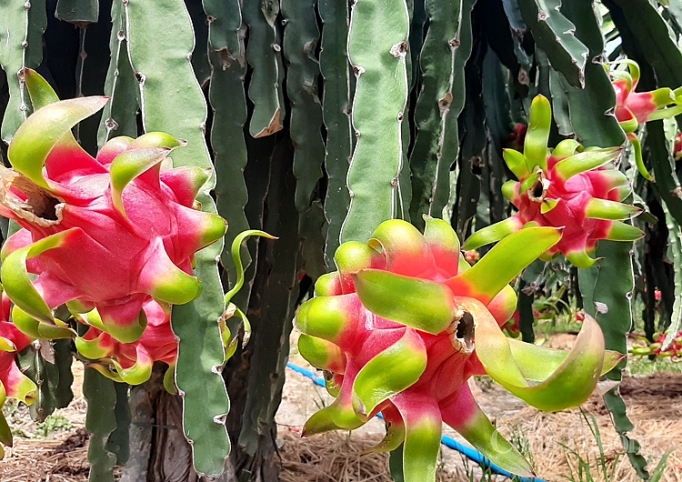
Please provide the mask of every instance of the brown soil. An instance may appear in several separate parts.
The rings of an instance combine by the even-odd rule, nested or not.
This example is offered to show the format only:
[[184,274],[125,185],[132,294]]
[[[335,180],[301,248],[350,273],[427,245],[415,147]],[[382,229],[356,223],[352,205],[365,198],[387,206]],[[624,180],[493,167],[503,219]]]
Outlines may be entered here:
[[[490,381],[483,379],[473,385],[475,398],[504,435],[525,445],[538,475],[548,481],[566,480],[572,474],[577,477],[578,456],[590,462],[592,475],[595,481],[639,481],[623,452],[621,443],[600,397],[594,395],[582,408],[595,416],[599,426],[608,476],[603,475],[599,461],[600,455],[597,443],[578,409],[551,414],[540,412],[527,406]],[[332,399],[324,391],[299,374],[290,371],[277,419],[280,429],[281,481],[286,482],[338,482],[365,481],[390,482],[385,454],[363,455],[382,438],[383,426],[377,419],[354,433],[335,433],[301,439],[301,428],[307,417]],[[669,482],[682,480],[682,451],[679,446],[682,435],[682,374],[660,373],[648,378],[626,378],[620,387],[635,428],[630,435],[640,443],[652,469],[665,453],[671,452],[662,481]],[[85,405],[80,392],[69,408],[57,411],[72,423],[69,431],[53,433],[49,438],[16,436],[14,446],[0,463],[0,481],[5,482],[79,482],[87,480],[87,434],[84,429]],[[444,448],[439,469],[439,480],[457,481],[480,480],[481,472],[474,464],[465,462],[457,452]],[[19,427],[28,436],[36,432],[35,424],[25,421],[29,417],[24,408],[13,419],[24,421]],[[461,441],[455,432],[446,428],[445,433]],[[303,361],[294,353],[292,362],[303,365]],[[509,480],[499,477],[483,479],[494,481]]]

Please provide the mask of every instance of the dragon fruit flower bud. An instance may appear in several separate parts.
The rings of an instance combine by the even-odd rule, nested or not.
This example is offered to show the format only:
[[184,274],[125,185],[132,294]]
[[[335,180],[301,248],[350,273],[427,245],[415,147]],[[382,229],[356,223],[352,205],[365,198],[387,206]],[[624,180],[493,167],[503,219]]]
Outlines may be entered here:
[[193,253],[223,237],[227,225],[221,217],[195,209],[195,199],[210,174],[199,168],[171,168],[169,154],[185,143],[165,133],[148,133],[137,139],[122,137],[109,140],[94,159],[78,145],[70,131],[74,125],[102,108],[108,99],[103,97],[89,97],[60,101],[46,82],[34,71],[24,70],[26,85],[36,110],[19,129],[9,145],[8,158],[14,169],[0,168],[0,214],[16,221],[22,228],[7,240],[2,252],[2,280],[8,295],[20,310],[43,325],[56,326],[53,310],[64,303],[76,312],[86,312],[96,308],[102,319],[103,329],[119,342],[130,343],[140,338],[146,325],[143,305],[153,299],[161,303],[180,304],[189,302],[201,293],[201,282],[192,275]]
[[373,451],[391,451],[403,444],[403,469],[406,482],[434,482],[443,421],[453,428],[486,456],[514,474],[532,476],[532,468],[520,453],[500,435],[476,403],[466,381],[473,375],[487,374],[517,396],[544,410],[559,410],[582,403],[594,389],[600,374],[611,369],[622,355],[605,352],[603,335],[595,321],[588,317],[573,352],[562,354],[506,337],[501,328],[516,310],[516,296],[509,283],[519,272],[558,242],[562,234],[554,227],[530,227],[509,235],[471,267],[460,252],[460,242],[448,222],[427,217],[424,235],[406,221],[392,220],[381,223],[367,243],[353,241],[342,244],[334,255],[338,271],[322,276],[316,285],[315,296],[300,307],[295,321],[302,334],[299,340],[299,353],[324,372],[328,390],[336,400],[312,416],[304,426],[303,435],[311,435],[335,429],[350,430],[360,427],[380,411],[386,421],[387,435]]
[[518,210],[516,214],[505,220],[479,230],[466,240],[463,249],[474,249],[501,239],[528,226],[554,227],[562,230],[561,240],[550,248],[542,255],[546,260],[560,252],[574,265],[580,268],[590,267],[595,261],[588,255],[594,251],[599,240],[633,241],[642,237],[644,232],[622,221],[635,216],[642,211],[637,207],[621,203],[632,192],[629,183],[625,176],[610,164],[622,153],[620,148],[585,149],[577,141],[570,139],[560,142],[554,150],[549,150],[547,145],[551,120],[551,108],[548,100],[542,96],[537,96],[532,103],[530,125],[523,152],[508,149],[504,151],[504,158],[511,171],[518,177],[519,181],[509,181],[502,186],[503,193]]
[[464,257],[468,264],[472,265],[476,263],[480,258],[480,254],[475,250],[466,250],[468,251],[464,251]]

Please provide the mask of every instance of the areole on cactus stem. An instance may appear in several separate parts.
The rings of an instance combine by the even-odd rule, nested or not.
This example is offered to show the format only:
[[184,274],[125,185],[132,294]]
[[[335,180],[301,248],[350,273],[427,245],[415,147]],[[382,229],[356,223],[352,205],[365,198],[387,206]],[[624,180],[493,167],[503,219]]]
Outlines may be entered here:
[[187,303],[201,294],[201,282],[191,274],[194,252],[222,238],[227,224],[220,216],[195,209],[195,198],[210,174],[199,168],[172,168],[168,155],[184,143],[165,133],[148,133],[136,139],[121,137],[110,139],[93,159],[73,138],[71,127],[102,108],[108,99],[104,97],[89,97],[60,101],[46,81],[28,68],[23,74],[35,111],[18,130],[9,146],[8,157],[14,169],[2,168],[0,188],[0,214],[16,221],[22,228],[8,239],[2,250],[2,278],[7,294],[15,304],[14,311],[33,336],[48,336],[56,330],[68,337],[68,328],[51,314],[56,307],[66,303],[72,313],[81,314],[96,309],[101,325],[97,327],[119,343],[133,343],[141,337],[148,323],[145,307],[152,299],[161,306]]
[[637,228],[622,222],[640,213],[640,208],[622,203],[631,193],[631,188],[626,176],[610,164],[621,154],[620,147],[586,149],[573,139],[562,140],[552,151],[547,146],[552,118],[550,102],[540,94],[532,102],[529,127],[526,135],[523,153],[512,149],[504,149],[504,158],[507,165],[519,180],[506,182],[502,188],[503,194],[519,210],[513,216],[477,231],[464,242],[464,249],[474,249],[499,240],[527,226],[542,226],[562,229],[560,240],[547,249],[540,258],[548,259],[558,253],[562,254],[574,265],[580,268],[587,268],[596,261],[588,255],[594,251],[599,240],[635,241],[645,234]]
[[391,451],[404,444],[404,473],[406,482],[426,482],[435,480],[442,422],[446,422],[493,462],[518,475],[532,476],[532,469],[522,455],[499,434],[474,400],[466,380],[472,376],[487,374],[515,395],[540,409],[556,411],[584,403],[595,387],[600,375],[612,369],[623,358],[620,353],[605,351],[603,334],[595,321],[587,315],[573,350],[566,352],[544,348],[507,338],[500,328],[512,315],[516,307],[516,294],[509,284],[525,267],[560,241],[561,231],[553,227],[527,227],[510,234],[471,267],[460,253],[460,243],[450,225],[443,220],[427,218],[424,235],[406,221],[390,220],[379,225],[368,243],[346,242],[335,253],[336,271],[320,277],[315,286],[315,297],[300,307],[295,323],[302,332],[298,345],[300,352],[312,365],[325,371],[328,390],[337,400],[312,416],[304,426],[304,436],[335,429],[357,429],[380,411],[386,420],[387,435],[374,451]]

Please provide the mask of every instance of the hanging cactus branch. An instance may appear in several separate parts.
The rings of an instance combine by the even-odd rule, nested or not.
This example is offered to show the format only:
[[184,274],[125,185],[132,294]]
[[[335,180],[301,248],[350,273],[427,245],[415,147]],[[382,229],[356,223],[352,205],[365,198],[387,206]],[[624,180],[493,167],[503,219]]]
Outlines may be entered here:
[[353,126],[357,139],[348,174],[348,188],[350,195],[350,206],[342,230],[342,241],[355,240],[366,241],[375,227],[382,221],[393,218],[398,200],[398,178],[403,165],[403,145],[401,135],[401,125],[404,120],[408,95],[407,54],[409,27],[409,12],[404,0],[375,4],[370,0],[359,0],[352,6],[348,39],[348,54],[357,82],[352,108]]

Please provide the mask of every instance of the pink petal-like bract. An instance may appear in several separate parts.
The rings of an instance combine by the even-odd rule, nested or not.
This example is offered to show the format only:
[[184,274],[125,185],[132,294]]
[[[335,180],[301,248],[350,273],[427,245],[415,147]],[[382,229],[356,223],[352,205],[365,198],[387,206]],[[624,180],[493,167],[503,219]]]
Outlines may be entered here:
[[[189,302],[201,293],[201,282],[191,274],[194,253],[224,236],[226,222],[217,215],[199,211],[193,202],[209,174],[200,168],[172,168],[168,154],[183,143],[164,133],[149,133],[135,140],[123,137],[111,139],[96,158],[91,157],[71,137],[70,129],[63,135],[54,134],[54,144],[44,160],[31,158],[32,138],[46,112],[67,115],[73,108],[90,101],[85,98],[54,103],[37,110],[17,133],[10,145],[10,161],[16,169],[2,169],[0,188],[0,214],[15,220],[22,228],[6,241],[2,254],[4,261],[15,254],[23,259],[11,266],[25,266],[25,271],[37,275],[32,284],[47,307],[50,311],[65,303],[75,312],[84,312],[96,308],[103,321],[103,329],[120,342],[130,343],[141,337],[146,323],[143,306],[152,299],[162,303],[181,304]],[[6,290],[17,306],[38,319],[31,310],[36,300],[25,297],[25,290],[7,285]],[[7,277],[24,281],[28,275]],[[42,240],[51,244],[34,249]]]

